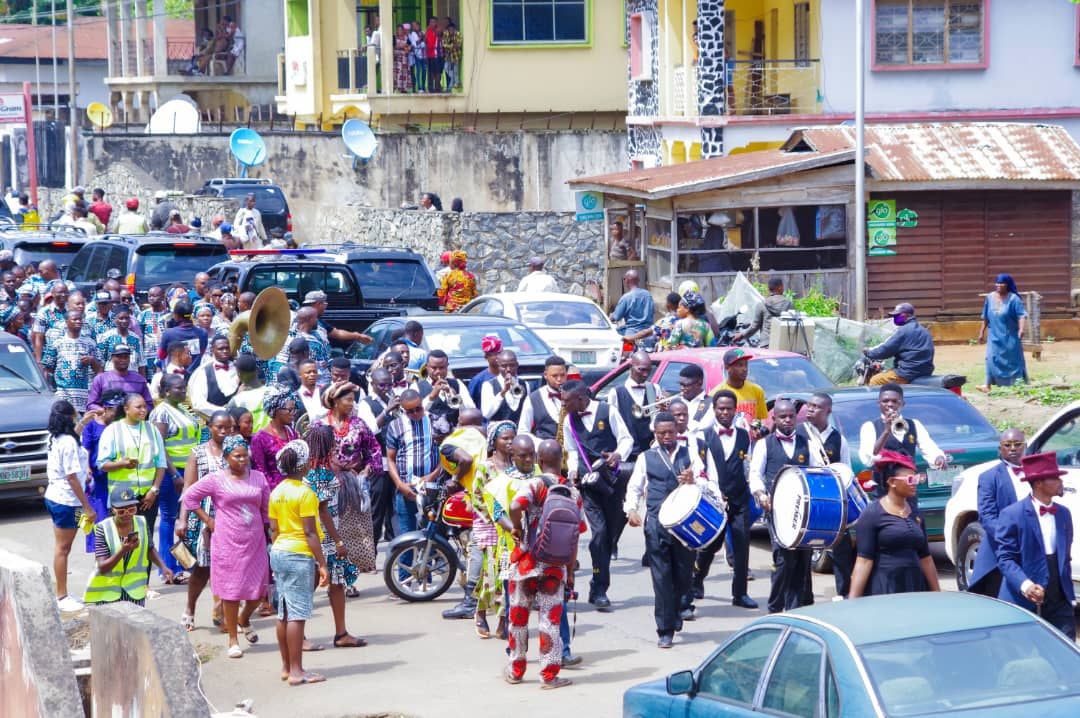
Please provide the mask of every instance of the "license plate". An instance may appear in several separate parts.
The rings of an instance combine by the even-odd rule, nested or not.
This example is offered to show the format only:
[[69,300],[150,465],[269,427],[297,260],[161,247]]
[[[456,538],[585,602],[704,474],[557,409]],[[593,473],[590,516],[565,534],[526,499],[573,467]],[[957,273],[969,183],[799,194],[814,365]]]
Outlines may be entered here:
[[956,476],[963,470],[958,468],[950,468],[942,470],[933,468],[929,468],[927,472],[927,482],[929,486],[941,486],[946,487],[951,486]]
[[0,483],[9,483],[30,480],[30,465],[15,466],[0,468]]
[[575,364],[592,364],[596,363],[596,351],[571,351],[571,361]]

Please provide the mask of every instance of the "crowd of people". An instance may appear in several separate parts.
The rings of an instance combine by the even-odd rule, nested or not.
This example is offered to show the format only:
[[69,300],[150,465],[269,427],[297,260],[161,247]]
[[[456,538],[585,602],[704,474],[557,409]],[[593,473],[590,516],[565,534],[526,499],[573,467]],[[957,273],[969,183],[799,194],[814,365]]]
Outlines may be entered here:
[[[461,87],[461,65],[463,45],[462,34],[451,17],[430,17],[424,29],[418,21],[402,24],[393,29],[393,64],[394,91],[398,93],[450,93]],[[376,19],[376,25],[367,32],[368,44],[381,51],[381,29]]]

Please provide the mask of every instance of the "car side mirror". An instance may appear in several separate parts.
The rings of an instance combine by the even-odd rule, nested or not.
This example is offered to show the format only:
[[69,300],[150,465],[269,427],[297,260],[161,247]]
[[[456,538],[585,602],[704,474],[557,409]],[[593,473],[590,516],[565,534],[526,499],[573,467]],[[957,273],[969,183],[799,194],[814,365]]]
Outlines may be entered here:
[[692,671],[686,670],[669,675],[666,680],[666,689],[669,694],[674,695],[688,695],[692,696],[696,691],[695,678]]

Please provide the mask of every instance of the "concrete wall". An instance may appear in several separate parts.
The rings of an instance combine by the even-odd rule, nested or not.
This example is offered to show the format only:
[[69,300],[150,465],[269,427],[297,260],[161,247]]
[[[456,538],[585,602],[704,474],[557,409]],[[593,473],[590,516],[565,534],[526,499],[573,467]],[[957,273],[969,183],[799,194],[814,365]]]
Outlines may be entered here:
[[[280,1],[270,2],[266,0],[248,0],[242,3],[237,20],[246,40],[245,55],[246,66],[245,75],[277,76],[277,56],[284,50],[284,3]],[[269,100],[259,100],[265,102]]]
[[[462,197],[466,209],[475,211],[572,210],[573,195],[564,182],[571,177],[624,170],[627,138],[623,132],[603,131],[538,132],[520,131],[491,133],[380,134],[377,154],[367,163],[354,167],[339,136],[308,133],[266,135],[269,162],[253,170],[251,175],[272,178],[282,186],[288,198],[299,241],[319,240],[312,232],[322,214],[348,204],[377,207],[399,207],[402,202],[416,203],[424,190],[439,193],[447,210],[453,197]],[[225,136],[156,136],[104,134],[88,140],[83,165],[83,184],[117,192],[117,185],[135,177],[144,190],[165,189],[197,190],[208,178],[235,174]]]
[[44,566],[0,549],[0,716],[82,716],[83,712],[65,632],[62,627],[51,580]]

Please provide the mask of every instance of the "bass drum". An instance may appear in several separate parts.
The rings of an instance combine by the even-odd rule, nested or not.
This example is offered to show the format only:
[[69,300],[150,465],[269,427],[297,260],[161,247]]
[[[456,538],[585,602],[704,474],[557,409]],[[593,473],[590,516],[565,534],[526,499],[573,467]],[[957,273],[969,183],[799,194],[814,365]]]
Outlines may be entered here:
[[846,496],[841,478],[829,468],[789,466],[782,470],[775,481],[771,498],[772,511],[770,517],[772,532],[778,544],[787,549],[814,548],[828,548],[835,544],[845,526]]

